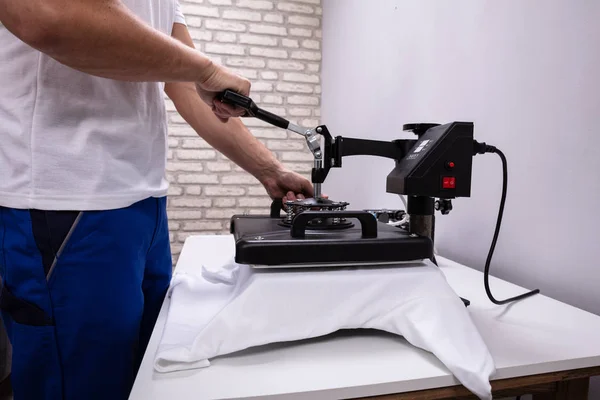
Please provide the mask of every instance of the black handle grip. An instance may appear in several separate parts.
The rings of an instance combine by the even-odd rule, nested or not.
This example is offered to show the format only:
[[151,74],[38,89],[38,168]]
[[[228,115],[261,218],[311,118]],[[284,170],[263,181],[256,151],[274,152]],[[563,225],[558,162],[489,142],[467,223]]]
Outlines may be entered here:
[[268,111],[262,109],[257,106],[252,99],[248,97],[228,89],[221,93],[218,97],[218,99],[225,103],[239,107],[247,111],[245,116],[254,117],[277,127],[287,129],[289,125],[289,121]]
[[221,101],[230,105],[236,106],[241,108],[247,111],[248,116],[254,117],[256,112],[258,108],[251,98],[240,94],[231,90],[226,90],[216,97]]
[[291,232],[291,236],[295,238],[301,238],[305,237],[306,228],[308,223],[315,218],[354,218],[358,219],[361,225],[362,233],[363,238],[377,238],[377,220],[371,213],[356,211],[334,211],[330,212],[326,211],[304,211],[295,217],[292,223]]
[[279,218],[280,216],[283,205],[283,203],[282,199],[277,199],[272,202],[270,210],[270,217],[273,218]]
[[255,117],[263,121],[283,129],[287,129],[289,125],[289,121],[268,111],[258,108],[255,114]]

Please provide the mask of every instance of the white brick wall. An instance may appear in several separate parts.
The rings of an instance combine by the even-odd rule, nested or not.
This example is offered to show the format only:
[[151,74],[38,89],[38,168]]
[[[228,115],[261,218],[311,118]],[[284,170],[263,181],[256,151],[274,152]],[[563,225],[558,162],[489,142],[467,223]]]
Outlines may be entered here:
[[[252,84],[252,97],[258,104],[295,122],[308,127],[318,125],[320,117],[321,0],[180,0],[193,39],[197,48],[218,62],[251,80]],[[173,253],[176,259],[187,236],[200,233],[219,234],[228,232],[228,221],[233,213],[267,213],[270,201],[263,187],[251,176],[232,163],[195,134],[175,110],[171,102],[167,101],[170,129],[168,175],[171,184],[168,208],[170,222],[169,226]],[[287,167],[309,177],[313,160],[301,137],[252,119],[245,119],[246,125]]]

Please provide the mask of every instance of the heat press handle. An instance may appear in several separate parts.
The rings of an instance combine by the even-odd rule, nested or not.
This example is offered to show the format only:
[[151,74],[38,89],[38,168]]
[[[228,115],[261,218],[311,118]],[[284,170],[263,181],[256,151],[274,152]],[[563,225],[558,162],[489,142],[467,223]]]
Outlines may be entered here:
[[351,211],[337,211],[333,212],[321,211],[304,211],[295,217],[292,223],[291,232],[291,236],[295,238],[304,238],[305,236],[307,224],[312,220],[318,218],[345,218],[347,219],[354,218],[358,219],[361,225],[362,233],[363,238],[377,238],[377,220],[371,213]]
[[221,93],[218,97],[218,99],[227,104],[239,107],[247,111],[245,116],[254,117],[277,127],[284,129],[288,129],[289,121],[268,111],[262,109],[257,106],[252,99],[248,97],[228,89]]

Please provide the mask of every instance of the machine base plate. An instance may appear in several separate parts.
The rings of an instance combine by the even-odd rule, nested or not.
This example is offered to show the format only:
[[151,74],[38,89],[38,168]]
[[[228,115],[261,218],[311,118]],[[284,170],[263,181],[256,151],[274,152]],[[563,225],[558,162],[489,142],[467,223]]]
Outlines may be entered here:
[[378,266],[425,260],[433,258],[433,244],[430,238],[411,235],[402,229],[377,221],[377,237],[363,238],[360,226],[339,230],[312,230],[308,228],[304,237],[292,237],[290,228],[280,225],[281,219],[267,216],[242,216],[238,215],[231,218],[231,232],[234,236],[236,245],[235,262],[242,264],[253,265],[257,268],[275,267],[314,266],[324,267],[357,266]]

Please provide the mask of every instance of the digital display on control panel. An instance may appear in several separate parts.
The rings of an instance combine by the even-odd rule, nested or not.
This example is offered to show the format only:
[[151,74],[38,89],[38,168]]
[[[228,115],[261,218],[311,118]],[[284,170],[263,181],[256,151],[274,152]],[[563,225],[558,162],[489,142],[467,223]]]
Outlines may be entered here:
[[427,150],[428,146],[432,141],[429,139],[425,139],[416,143],[414,150],[406,157],[409,159],[417,159],[422,152],[426,150]]

